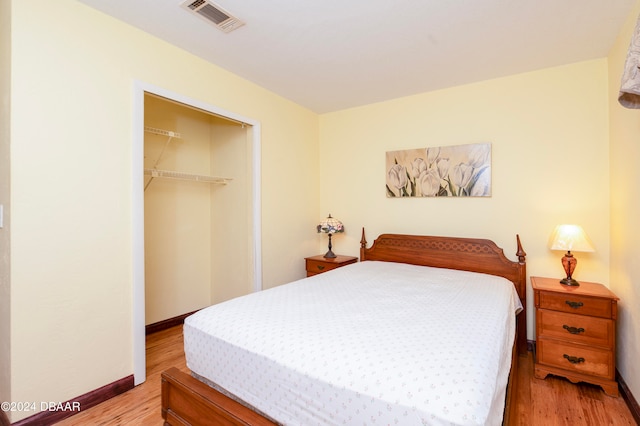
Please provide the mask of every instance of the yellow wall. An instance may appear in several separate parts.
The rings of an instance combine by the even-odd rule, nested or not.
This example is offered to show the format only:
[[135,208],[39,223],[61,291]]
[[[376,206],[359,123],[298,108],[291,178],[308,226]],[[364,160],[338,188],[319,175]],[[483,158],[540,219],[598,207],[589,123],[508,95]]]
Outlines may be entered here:
[[[547,241],[555,225],[568,222],[580,223],[594,242],[596,253],[576,254],[579,261],[575,276],[579,280],[608,282],[609,248],[609,182],[607,92],[607,61],[602,59],[512,76],[404,98],[323,115],[320,122],[321,165],[321,208],[342,220],[348,232],[335,238],[336,253],[358,254],[361,227],[366,227],[369,243],[381,232],[390,232],[489,238],[499,244],[511,259],[515,259],[515,235],[519,233],[526,252],[529,275],[561,277],[563,272],[560,262],[562,253],[549,251]],[[487,142],[492,143],[492,198],[385,198],[385,151],[474,143]],[[529,338],[533,338],[531,297],[528,308]]]
[[[305,276],[302,257],[317,253],[314,225],[318,215],[318,119],[317,115],[196,57],[72,0],[50,1],[40,0],[33,2],[12,1],[12,38],[11,135],[12,163],[11,173],[12,217],[11,265],[11,401],[65,401],[132,374],[132,171],[133,87],[136,79],[261,122],[262,160],[263,286],[270,287]],[[27,415],[15,414],[14,421]]]
[[620,299],[619,306],[617,367],[636,399],[640,398],[640,368],[637,363],[640,357],[640,272],[637,250],[640,245],[640,200],[637,194],[637,186],[640,181],[640,170],[637,163],[640,158],[640,110],[625,109],[618,103],[617,98],[624,64],[628,48],[640,10],[640,1],[635,6],[613,47],[609,56],[610,147],[611,187],[611,288]]
[[0,401],[9,401],[11,393],[10,380],[11,376],[10,365],[10,236],[9,230],[10,196],[10,101],[11,89],[10,85],[11,27],[11,5],[9,0],[0,0],[0,203],[4,209],[4,226],[0,230]]

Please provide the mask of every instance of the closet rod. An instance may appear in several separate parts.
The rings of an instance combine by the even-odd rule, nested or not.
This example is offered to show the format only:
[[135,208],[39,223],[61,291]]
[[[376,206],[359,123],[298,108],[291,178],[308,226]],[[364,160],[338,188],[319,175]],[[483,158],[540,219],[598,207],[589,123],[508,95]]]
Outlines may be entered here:
[[208,183],[221,184],[226,185],[232,178],[221,177],[193,174],[181,172],[163,170],[153,169],[144,169],[144,174],[149,175],[155,178],[166,178],[186,180]]

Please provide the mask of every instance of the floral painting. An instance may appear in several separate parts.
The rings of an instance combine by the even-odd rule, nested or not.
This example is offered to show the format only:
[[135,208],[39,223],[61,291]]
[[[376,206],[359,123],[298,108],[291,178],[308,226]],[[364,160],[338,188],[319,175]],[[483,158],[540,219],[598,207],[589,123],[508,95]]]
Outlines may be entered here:
[[486,197],[491,196],[491,144],[487,143],[427,148],[386,152],[386,189],[387,197],[429,197],[442,196],[465,197]]

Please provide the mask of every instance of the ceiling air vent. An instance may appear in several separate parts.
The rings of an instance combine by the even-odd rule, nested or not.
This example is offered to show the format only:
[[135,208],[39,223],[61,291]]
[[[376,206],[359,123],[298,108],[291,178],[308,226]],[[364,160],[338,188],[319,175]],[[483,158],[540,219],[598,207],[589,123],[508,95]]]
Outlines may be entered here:
[[219,6],[205,0],[188,0],[182,3],[182,7],[191,12],[197,15],[208,22],[212,24],[217,28],[226,33],[230,32],[244,25],[244,23],[227,12]]

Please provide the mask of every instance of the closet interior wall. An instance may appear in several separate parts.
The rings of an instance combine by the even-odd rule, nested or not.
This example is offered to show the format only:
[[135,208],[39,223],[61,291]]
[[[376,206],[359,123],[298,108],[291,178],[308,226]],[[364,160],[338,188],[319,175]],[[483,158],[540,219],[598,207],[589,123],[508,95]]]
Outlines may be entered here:
[[145,128],[174,132],[177,138],[145,130],[144,149],[144,168],[172,171],[199,176],[215,176],[229,178],[223,183],[213,183],[199,180],[165,178],[144,174],[145,266],[145,324],[151,324],[171,318],[251,292],[252,251],[251,228],[251,127],[154,95],[146,94],[144,109]]

